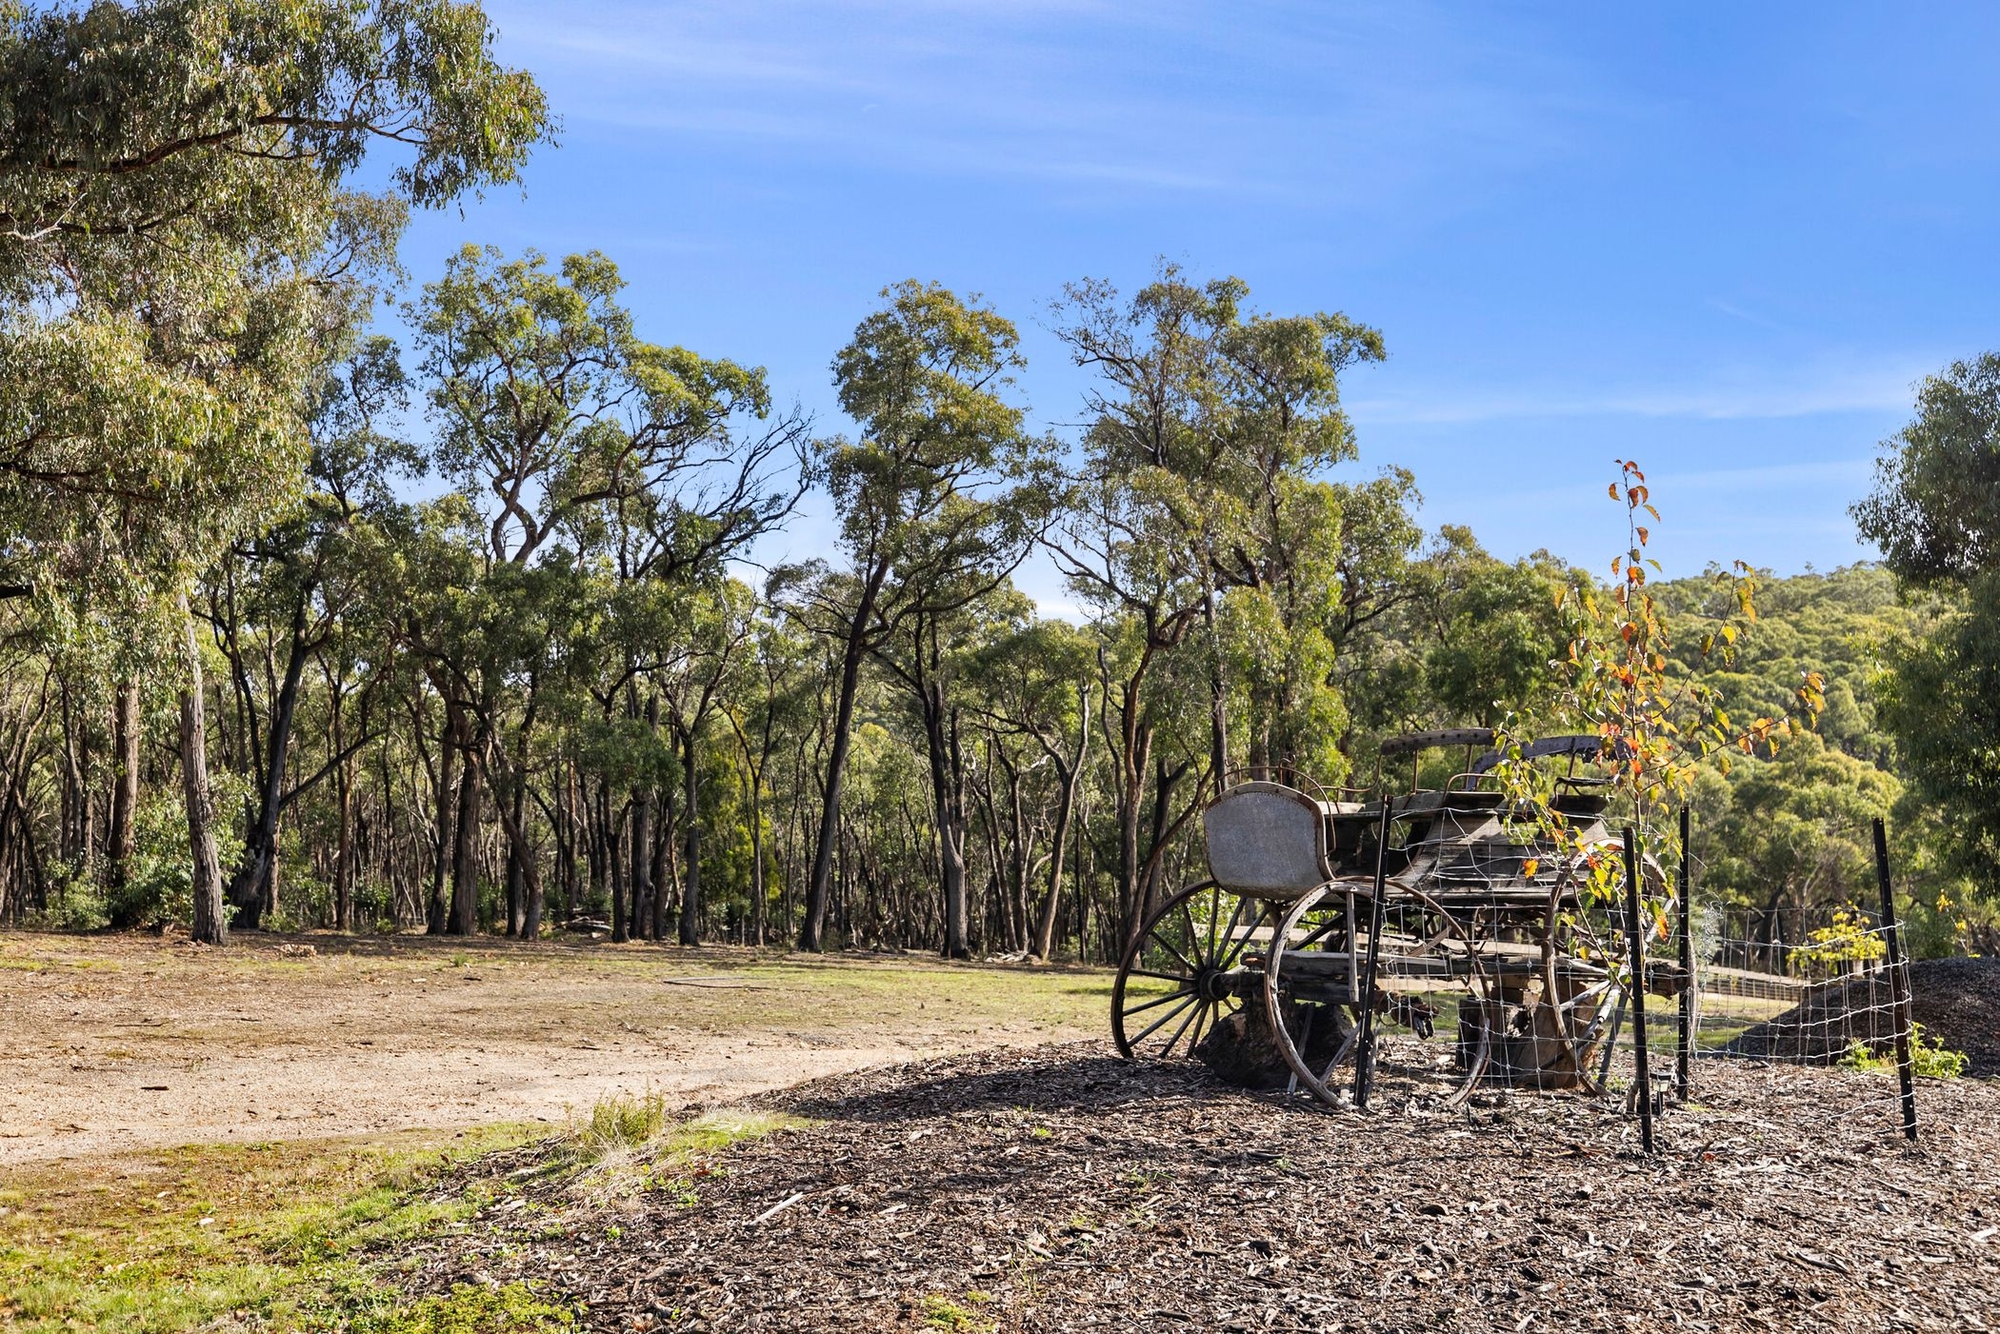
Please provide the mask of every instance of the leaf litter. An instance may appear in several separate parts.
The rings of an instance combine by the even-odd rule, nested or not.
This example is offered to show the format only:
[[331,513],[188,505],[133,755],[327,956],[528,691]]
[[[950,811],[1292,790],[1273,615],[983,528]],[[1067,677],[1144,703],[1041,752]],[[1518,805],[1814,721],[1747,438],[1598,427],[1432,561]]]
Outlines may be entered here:
[[1388,1083],[1375,1112],[1329,1112],[1301,1098],[1234,1090],[1194,1064],[1131,1064],[1093,1043],[958,1056],[821,1079],[743,1105],[802,1121],[682,1166],[670,1184],[613,1195],[579,1189],[560,1172],[522,1172],[562,1152],[554,1142],[501,1154],[464,1169],[493,1181],[512,1173],[535,1208],[500,1207],[387,1257],[411,1292],[447,1291],[454,1283],[533,1280],[576,1304],[590,1331],[1045,1330],[1629,1330],[1635,1321],[1687,1330],[1986,1330],[2000,1321],[2000,1082],[1970,1079],[1920,1085],[1924,1136],[1912,1147],[1898,1133],[1893,1080],[1866,1073],[1712,1060],[1698,1064],[1695,1100],[1663,1115],[1660,1154],[1645,1158],[1621,1104],[1555,1093],[1484,1097],[1446,1112]]

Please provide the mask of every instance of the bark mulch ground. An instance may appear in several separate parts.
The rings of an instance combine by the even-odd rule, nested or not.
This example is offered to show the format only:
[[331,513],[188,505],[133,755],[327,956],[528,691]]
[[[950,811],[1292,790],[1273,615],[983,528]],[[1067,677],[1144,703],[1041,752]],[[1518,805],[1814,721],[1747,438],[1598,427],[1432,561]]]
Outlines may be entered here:
[[1913,1149],[1897,1134],[1893,1076],[1710,1059],[1697,1065],[1696,1102],[1664,1114],[1659,1155],[1643,1158],[1624,1108],[1570,1094],[1522,1094],[1455,1111],[1430,1110],[1392,1079],[1367,1116],[1224,1087],[1198,1066],[1129,1065],[1090,1044],[959,1057],[818,1081],[756,1102],[808,1123],[727,1149],[621,1198],[593,1198],[587,1177],[534,1177],[531,1157],[490,1161],[489,1178],[524,1182],[461,1231],[429,1239],[399,1258],[416,1290],[527,1278],[581,1303],[588,1330],[818,1331],[937,1330],[1622,1330],[1635,1329],[2000,1330],[2000,1083],[1972,1079],[1921,1084],[1924,1137]]

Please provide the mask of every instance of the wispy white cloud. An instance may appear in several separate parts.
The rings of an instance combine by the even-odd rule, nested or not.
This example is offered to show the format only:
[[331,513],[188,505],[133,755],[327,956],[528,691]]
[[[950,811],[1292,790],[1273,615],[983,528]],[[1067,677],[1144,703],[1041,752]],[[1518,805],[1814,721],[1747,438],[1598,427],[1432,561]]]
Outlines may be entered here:
[[1738,304],[1721,298],[1711,298],[1705,303],[1711,308],[1740,322],[1779,333],[1795,332],[1791,327],[1753,311],[1749,310]]
[[1756,377],[1737,371],[1668,384],[1586,387],[1560,384],[1486,392],[1455,386],[1436,395],[1419,391],[1348,399],[1347,410],[1358,422],[1378,424],[1444,425],[1541,418],[1632,417],[1718,420],[1795,418],[1839,413],[1908,411],[1914,399],[1914,386],[1939,359],[1898,355],[1863,363],[1775,369]]
[[518,3],[493,6],[505,47],[533,65],[567,118],[642,131],[670,131],[685,142],[809,147],[820,162],[1177,193],[1255,192],[1320,202],[1327,210],[1390,210],[1416,190],[1455,201],[1558,153],[1617,110],[1597,101],[1586,74],[1531,46],[1496,51],[1459,18],[1422,4],[1270,7],[1250,26],[1211,6],[1194,4],[936,3],[656,5],[616,3],[550,9]]

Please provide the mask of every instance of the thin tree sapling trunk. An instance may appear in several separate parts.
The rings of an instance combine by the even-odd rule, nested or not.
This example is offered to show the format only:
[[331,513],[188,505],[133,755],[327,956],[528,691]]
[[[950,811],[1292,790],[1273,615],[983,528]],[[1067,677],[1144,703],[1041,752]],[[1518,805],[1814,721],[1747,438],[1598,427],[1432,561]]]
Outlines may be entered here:
[[[131,860],[135,851],[136,829],[135,815],[139,792],[141,724],[139,688],[135,680],[127,679],[119,684],[114,712],[113,764],[114,776],[108,845],[109,861],[107,882],[113,890],[122,890],[129,879]],[[114,925],[129,925],[133,923],[114,919]]]
[[215,946],[227,943],[228,921],[214,827],[213,799],[207,766],[204,679],[193,620],[184,594],[177,602],[184,629],[183,651],[186,676],[180,699],[180,754],[192,866],[193,921],[191,935],[194,940]]

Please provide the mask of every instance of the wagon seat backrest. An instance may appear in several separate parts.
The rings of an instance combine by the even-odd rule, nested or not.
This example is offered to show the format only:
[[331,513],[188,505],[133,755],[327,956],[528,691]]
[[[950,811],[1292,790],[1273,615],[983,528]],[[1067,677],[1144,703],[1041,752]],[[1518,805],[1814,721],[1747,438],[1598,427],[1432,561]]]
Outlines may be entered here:
[[1203,813],[1209,873],[1225,889],[1250,897],[1296,898],[1332,880],[1323,805],[1295,789],[1272,782],[1254,781],[1228,788]]

